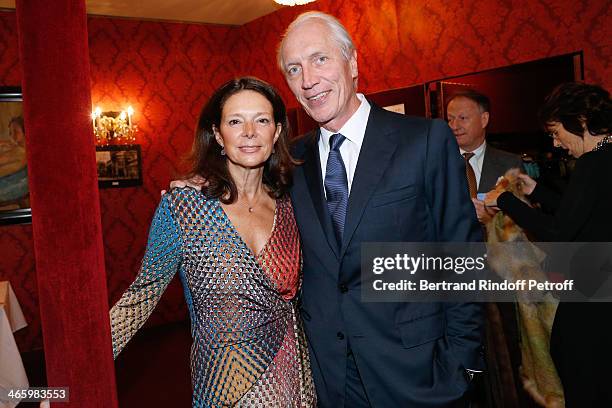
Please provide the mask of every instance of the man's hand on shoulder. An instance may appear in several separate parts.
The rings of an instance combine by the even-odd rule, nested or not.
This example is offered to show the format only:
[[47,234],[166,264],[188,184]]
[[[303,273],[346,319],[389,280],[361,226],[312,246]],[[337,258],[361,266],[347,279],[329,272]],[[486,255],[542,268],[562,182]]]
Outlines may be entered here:
[[[170,189],[175,188],[183,188],[188,187],[198,190],[196,191],[201,191],[201,188],[208,185],[208,181],[204,178],[198,175],[193,177],[185,180],[174,180],[170,182]],[[162,190],[161,193],[162,196],[168,191],[166,190]]]

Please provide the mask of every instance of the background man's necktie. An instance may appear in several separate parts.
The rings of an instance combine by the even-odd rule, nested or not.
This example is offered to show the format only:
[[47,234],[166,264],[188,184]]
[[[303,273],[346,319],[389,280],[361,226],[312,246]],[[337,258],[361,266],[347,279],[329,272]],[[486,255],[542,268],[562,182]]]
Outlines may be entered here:
[[327,162],[324,183],[328,207],[337,241],[340,247],[342,244],[342,237],[346,215],[348,202],[348,184],[346,170],[339,150],[341,145],[346,139],[342,134],[333,134],[329,140],[330,146],[330,150]]
[[467,152],[463,154],[464,160],[465,158],[466,175],[468,183],[469,191],[471,198],[476,198],[477,194],[477,184],[475,174],[473,169],[469,161],[475,154],[471,152]]

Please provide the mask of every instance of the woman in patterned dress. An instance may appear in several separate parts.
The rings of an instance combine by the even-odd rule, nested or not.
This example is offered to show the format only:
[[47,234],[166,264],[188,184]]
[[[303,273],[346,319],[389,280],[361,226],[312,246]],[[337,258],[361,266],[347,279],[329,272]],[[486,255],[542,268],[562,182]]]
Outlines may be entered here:
[[201,192],[190,188],[174,189],[163,196],[152,223],[147,248],[139,274],[110,312],[114,356],[118,355],[125,345],[148,318],[174,274],[178,271],[182,282],[191,320],[192,339],[191,366],[194,407],[315,407],[316,401],[304,333],[296,306],[296,298],[301,278],[301,256],[298,232],[288,194],[294,162],[288,151],[288,124],[285,107],[278,93],[269,84],[254,78],[240,78],[226,83],[215,92],[200,114],[194,145],[192,173],[209,181]]

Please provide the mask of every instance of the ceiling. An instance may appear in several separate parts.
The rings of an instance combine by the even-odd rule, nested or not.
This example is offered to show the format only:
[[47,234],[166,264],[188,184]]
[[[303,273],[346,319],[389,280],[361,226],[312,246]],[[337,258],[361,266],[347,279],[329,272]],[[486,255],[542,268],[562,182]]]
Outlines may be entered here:
[[[271,0],[129,0],[86,0],[88,14],[95,15],[157,20],[233,25],[242,25],[260,17],[269,14],[282,7]],[[15,0],[0,0],[0,8],[15,8]]]

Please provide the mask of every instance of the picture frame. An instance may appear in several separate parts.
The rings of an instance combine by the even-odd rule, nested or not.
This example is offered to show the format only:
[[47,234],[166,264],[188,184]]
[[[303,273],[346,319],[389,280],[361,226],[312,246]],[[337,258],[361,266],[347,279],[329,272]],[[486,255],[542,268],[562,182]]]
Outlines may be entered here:
[[0,225],[31,223],[31,213],[28,182],[25,137],[25,128],[23,118],[23,100],[21,87],[0,87]]
[[369,100],[386,110],[410,116],[424,117],[429,118],[429,113],[427,110],[427,94],[425,84],[418,84],[412,86],[396,89],[386,90],[366,95]]
[[99,188],[111,188],[116,187],[120,188],[127,187],[133,187],[142,185],[142,172],[141,149],[141,145],[107,145],[103,146],[96,146],[96,163],[97,167]]

